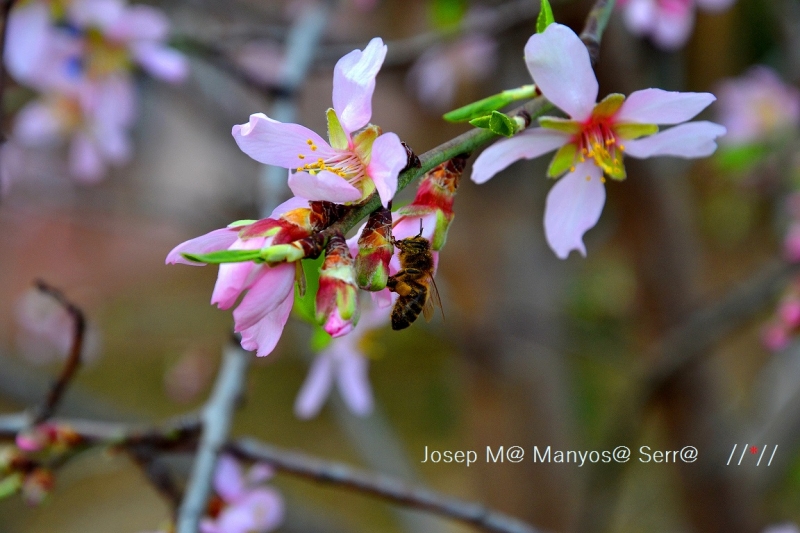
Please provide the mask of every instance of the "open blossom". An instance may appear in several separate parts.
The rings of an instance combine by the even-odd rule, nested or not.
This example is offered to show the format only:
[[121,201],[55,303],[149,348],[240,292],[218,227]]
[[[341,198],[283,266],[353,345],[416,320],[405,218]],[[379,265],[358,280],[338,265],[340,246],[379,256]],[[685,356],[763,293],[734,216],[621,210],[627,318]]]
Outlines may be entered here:
[[382,133],[379,127],[369,124],[372,109],[371,102],[375,86],[375,79],[385,57],[387,49],[380,38],[373,38],[364,50],[355,50],[341,58],[335,65],[333,83],[333,108],[327,111],[329,144],[314,132],[303,126],[278,122],[261,113],[251,115],[249,123],[234,126],[232,133],[239,147],[252,158],[262,163],[291,169],[288,185],[296,196],[308,199],[344,203],[361,201],[376,190],[385,207],[396,192],[398,175],[407,163],[407,153],[395,133]]
[[[258,356],[268,355],[275,348],[290,314],[294,300],[295,267],[294,263],[282,263],[273,267],[248,261],[246,262],[221,264],[211,301],[221,309],[228,309],[234,305],[242,293],[246,293],[233,313],[236,331],[242,335],[241,346],[248,350],[256,350]],[[311,229],[291,222],[293,215],[302,221],[310,210],[305,199],[293,198],[277,207],[269,218],[244,225],[222,228],[182,243],[173,249],[166,258],[166,263],[171,264],[179,263],[191,265],[199,264],[183,258],[182,253],[201,254],[223,250],[258,250],[270,245],[290,242],[309,236]]]
[[373,396],[368,376],[368,360],[363,351],[362,345],[365,337],[368,333],[389,324],[389,310],[369,304],[363,312],[359,322],[349,334],[333,339],[328,347],[319,353],[315,358],[295,402],[295,413],[299,418],[308,419],[317,415],[329,394],[335,381],[347,407],[356,415],[364,416],[370,413],[373,407]]
[[649,36],[658,47],[667,50],[674,50],[683,46],[689,38],[694,27],[696,6],[711,11],[721,11],[731,6],[735,0],[621,0],[617,3],[624,11],[624,18],[627,28],[636,35]]
[[[621,94],[611,94],[597,104],[598,86],[585,45],[572,30],[560,24],[552,24],[543,32],[532,36],[525,47],[525,60],[536,85],[546,98],[569,115],[569,119],[542,116],[539,120],[541,126],[497,142],[482,153],[474,163],[472,180],[481,184],[517,160],[534,158],[558,148],[547,173],[550,177],[559,179],[548,194],[544,222],[547,241],[558,257],[566,258],[572,249],[586,255],[582,235],[598,222],[605,200],[605,176],[619,180],[626,178],[623,153],[639,159],[660,155],[693,158],[708,156],[716,150],[715,139],[725,133],[725,127],[704,121],[686,123],[716,99],[710,93],[685,93],[648,89],[634,92],[627,99]],[[659,132],[659,125],[678,125]]]
[[279,492],[263,484],[272,476],[272,471],[267,465],[255,464],[245,476],[239,463],[231,456],[223,455],[219,457],[214,477],[214,489],[218,496],[217,500],[211,502],[211,517],[202,519],[200,526],[200,533],[264,533],[274,530],[282,523],[284,514],[284,502]]
[[742,145],[766,140],[771,136],[789,131],[797,127],[800,122],[800,92],[794,87],[783,82],[773,70],[765,66],[754,66],[740,77],[727,80],[720,85],[717,94],[719,95],[718,112],[719,121],[727,128],[727,134],[722,141],[729,145]]

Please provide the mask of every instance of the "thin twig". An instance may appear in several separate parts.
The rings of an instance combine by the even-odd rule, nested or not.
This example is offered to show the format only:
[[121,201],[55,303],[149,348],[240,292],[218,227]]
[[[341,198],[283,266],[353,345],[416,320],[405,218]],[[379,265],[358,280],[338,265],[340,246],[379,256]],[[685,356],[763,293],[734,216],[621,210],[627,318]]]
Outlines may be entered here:
[[205,514],[218,455],[227,441],[234,411],[245,381],[247,368],[251,359],[251,354],[237,347],[230,347],[225,350],[221,368],[212,394],[202,413],[203,430],[184,498],[179,510],[177,524],[177,533],[197,533],[201,517]]
[[282,472],[310,479],[314,481],[339,486],[388,500],[392,502],[435,513],[474,525],[488,531],[503,533],[535,533],[541,531],[517,519],[489,509],[482,505],[445,496],[424,488],[411,486],[398,479],[357,469],[341,463],[325,461],[303,454],[284,450],[261,443],[253,439],[242,439],[231,443],[227,449],[234,455],[242,459],[267,463]]
[[[391,502],[472,524],[485,530],[500,533],[536,533],[542,531],[530,525],[479,504],[453,498],[432,490],[408,484],[395,478],[354,468],[345,464],[279,448],[250,438],[230,442],[221,448],[242,459],[268,463],[285,474],[348,489],[384,499]],[[187,415],[158,427],[143,427],[139,425],[74,419],[52,419],[51,423],[69,428],[80,436],[83,445],[108,446],[125,449],[131,453],[142,453],[142,449],[148,454],[145,458],[133,457],[137,461],[144,459],[142,466],[148,477],[167,498],[172,502],[174,485],[167,485],[160,467],[153,469],[147,464],[155,457],[155,452],[191,451],[206,446],[203,442],[198,443],[197,435],[201,427],[200,422],[194,415]],[[21,414],[0,416],[0,439],[14,439],[17,433],[30,425],[27,414]],[[242,361],[250,358],[247,354],[242,353]]]
[[39,279],[35,284],[38,290],[56,300],[69,314],[74,321],[72,342],[67,360],[59,376],[52,386],[45,400],[32,420],[32,424],[38,424],[48,419],[54,413],[60,402],[81,362],[81,353],[85,334],[86,324],[85,316],[82,310],[66,298],[61,291]]

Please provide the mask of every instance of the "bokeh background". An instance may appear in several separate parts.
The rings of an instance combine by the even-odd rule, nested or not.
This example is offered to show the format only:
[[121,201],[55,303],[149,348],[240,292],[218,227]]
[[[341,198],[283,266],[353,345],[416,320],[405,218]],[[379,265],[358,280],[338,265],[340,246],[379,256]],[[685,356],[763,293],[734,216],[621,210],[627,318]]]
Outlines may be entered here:
[[[791,280],[783,263],[783,238],[790,221],[785,201],[795,186],[797,131],[755,158],[732,165],[719,156],[691,163],[674,159],[627,161],[628,180],[607,185],[608,202],[599,225],[587,234],[588,258],[557,259],[543,240],[542,213],[547,190],[546,160],[518,163],[481,187],[463,178],[455,203],[456,216],[436,276],[446,315],[403,331],[377,330],[364,340],[377,407],[368,418],[352,416],[335,392],[317,419],[298,421],[292,407],[312,358],[306,325],[291,320],[275,353],[254,362],[233,432],[398,476],[462,498],[478,501],[552,531],[750,532],[783,522],[800,522],[799,355],[794,342],[775,352],[762,345],[762,334]],[[133,160],[93,187],[74,183],[57,164],[58,152],[33,159],[0,202],[0,406],[8,413],[36,403],[60,365],[57,357],[43,357],[18,320],[20,303],[38,277],[60,288],[86,311],[94,330],[93,353],[69,392],[63,414],[104,419],[159,421],[203,405],[232,329],[232,314],[209,305],[216,267],[164,266],[164,257],[176,244],[239,219],[252,219],[290,194],[236,147],[229,128],[277,105],[295,105],[296,121],[325,134],[324,112],[330,104],[332,66],[338,57],[380,35],[390,47],[387,62],[377,79],[373,120],[421,153],[468,129],[441,121],[442,111],[529,81],[521,51],[535,24],[538,1],[473,3],[378,0],[373,4],[342,1],[331,6],[311,70],[297,91],[280,99],[232,74],[226,63],[268,84],[275,82],[289,26],[314,2],[158,2],[172,20],[172,43],[191,59],[191,76],[177,87],[137,76],[140,105]],[[650,87],[713,92],[722,79],[741,75],[753,64],[771,65],[790,86],[800,79],[796,28],[800,28],[800,6],[793,0],[739,0],[726,12],[697,11],[694,33],[683,48],[666,52],[628,31],[619,12],[612,17],[597,66],[601,95]],[[55,490],[43,505],[31,509],[14,497],[0,502],[0,532],[136,532],[156,529],[170,515],[167,505],[128,458],[96,450],[76,458],[59,473]],[[473,528],[280,474],[272,481],[288,502],[285,532],[457,532]],[[607,449],[608,444],[669,450],[695,445],[700,455],[695,464],[630,464],[625,468],[568,464],[420,464],[424,448],[461,450],[513,445],[570,450]],[[466,13],[488,27],[477,55],[445,57],[452,70],[414,67],[420,56],[440,45],[453,46],[463,35],[450,23]],[[724,466],[733,444],[780,445],[772,466]],[[685,352],[693,356],[655,390],[646,409],[638,409],[649,372]],[[553,1],[556,20],[579,30],[592,2]],[[774,282],[727,317],[715,303],[766,278]],[[681,345],[664,344],[670,333],[696,319],[700,312],[713,317]],[[28,96],[23,88],[10,84],[5,100],[9,120]],[[418,87],[434,73],[455,83],[452,95]],[[614,429],[628,421],[637,429],[614,440]],[[508,20],[491,21],[510,5],[519,11]],[[713,105],[701,117],[720,120]],[[399,202],[414,197],[410,186]]]

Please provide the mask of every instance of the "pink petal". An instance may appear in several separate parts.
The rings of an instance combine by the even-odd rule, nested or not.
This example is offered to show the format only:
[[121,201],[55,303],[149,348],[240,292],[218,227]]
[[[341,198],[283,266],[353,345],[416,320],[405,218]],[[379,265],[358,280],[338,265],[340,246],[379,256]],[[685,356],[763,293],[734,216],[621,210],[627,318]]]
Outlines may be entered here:
[[296,209],[303,208],[309,208],[309,201],[305,198],[294,196],[279,205],[271,212],[270,218],[276,219],[283,214]]
[[296,416],[301,419],[310,419],[317,415],[329,394],[333,383],[334,375],[334,359],[326,351],[316,356],[312,364],[295,401],[294,410]]
[[69,152],[69,167],[71,175],[81,182],[86,183],[96,183],[104,177],[106,170],[106,166],[94,142],[85,133],[77,133],[74,137],[70,145]]
[[371,299],[373,304],[378,307],[382,309],[386,310],[386,308],[392,305],[392,295],[395,294],[391,292],[387,289],[379,291],[370,293]]
[[359,416],[365,416],[372,412],[373,406],[373,395],[368,376],[368,363],[365,357],[357,353],[350,353],[341,355],[336,373],[338,388],[345,402],[352,412]]
[[182,253],[201,254],[227,249],[238,239],[238,233],[236,229],[226,228],[222,228],[210,232],[206,234],[184,242],[172,249],[167,256],[165,262],[167,264],[184,264],[196,266],[203,266],[203,263],[198,263],[187,260],[181,255]]
[[658,14],[655,0],[631,0],[625,7],[624,20],[627,27],[631,32],[637,35],[643,35],[649,33],[655,25]]
[[572,250],[576,250],[586,257],[586,250],[582,239],[584,233],[593,227],[599,219],[605,200],[605,189],[601,180],[603,171],[591,162],[587,161],[578,165],[576,170],[565,175],[552,187],[547,197],[544,220],[545,232],[548,243],[559,258],[566,259]]
[[264,463],[255,463],[249,470],[247,474],[247,483],[251,486],[259,485],[273,477],[275,473],[274,467]]
[[272,267],[263,267],[264,271],[259,274],[258,279],[253,282],[250,289],[234,312],[234,318],[236,322],[237,331],[254,326],[266,316],[274,311],[293,295],[295,268],[294,263],[285,263]]
[[393,133],[385,133],[377,138],[373,144],[371,157],[367,172],[375,184],[383,206],[387,207],[396,192],[398,175],[408,162],[408,157],[406,151],[397,135]]
[[698,121],[679,125],[645,138],[627,141],[625,145],[625,153],[635,158],[646,158],[656,156],[672,156],[686,158],[696,158],[705,157],[713,153],[716,149],[715,138],[725,134],[726,130],[723,126],[705,121]]
[[188,75],[189,67],[187,58],[181,53],[173,49],[154,42],[145,42],[132,45],[132,54],[136,61],[151,75],[156,78],[172,83],[178,83],[184,81]]
[[234,502],[246,494],[243,476],[241,468],[237,460],[228,455],[220,455],[217,462],[214,475],[214,489],[223,500],[228,503]]
[[545,97],[575,120],[582,121],[589,117],[596,102],[598,91],[598,85],[586,47],[577,35],[570,28],[554,22],[542,33],[533,34],[525,47],[525,60],[534,81]]
[[297,172],[290,175],[288,182],[288,186],[295,195],[313,201],[328,201],[338,203],[352,202],[361,199],[361,192],[342,177],[329,171],[320,171],[315,175],[311,175],[306,172]]
[[[220,309],[228,309],[235,303],[242,291],[248,288],[256,275],[261,276],[263,267],[252,262],[245,262],[220,264],[218,275],[212,295],[211,304],[217,304]],[[246,240],[237,240],[228,248],[232,250],[254,250],[262,248],[266,240],[260,237]]]
[[[284,301],[274,310],[263,317],[259,322],[248,328],[241,329],[237,327],[235,330],[241,332],[242,338],[241,344],[244,349],[249,350],[256,350],[256,355],[260,357],[265,356],[273,351],[281,335],[290,313],[292,309],[294,299],[292,290]],[[238,309],[234,311],[234,319],[236,319],[236,313]],[[289,265],[293,271],[295,266]]]
[[422,217],[414,217],[402,216],[395,221],[393,226],[392,233],[395,239],[400,240],[410,237],[417,236],[420,232],[420,223],[422,226],[422,236],[430,241],[434,240],[433,239],[436,227],[436,214],[435,213]]
[[[283,499],[277,491],[267,488],[259,488],[250,491],[235,507],[228,510],[230,514],[237,513],[238,517],[220,517],[220,529],[228,533],[261,533],[270,531],[278,527],[284,519],[284,506]],[[243,524],[247,524],[246,529],[239,529]]]
[[169,21],[165,14],[159,10],[149,6],[141,5],[134,5],[126,8],[117,20],[107,29],[106,34],[108,38],[120,42],[139,40],[164,41],[168,36],[169,28]]
[[127,128],[135,121],[137,109],[136,94],[132,79],[126,75],[115,75],[107,78],[101,83],[92,84],[82,91],[81,97],[83,106],[87,114],[91,114],[95,126],[101,129],[118,128]]
[[12,76],[18,80],[24,82],[29,79],[40,64],[47,49],[50,21],[47,3],[41,2],[31,2],[14,8],[9,15],[4,56],[5,64]]
[[334,71],[332,100],[334,109],[345,132],[350,133],[366,125],[371,117],[371,101],[375,86],[375,78],[383,63],[387,49],[380,38],[373,38],[364,50],[355,50],[342,57],[336,64]]
[[651,32],[654,43],[661,48],[669,51],[678,49],[684,45],[688,40],[694,27],[695,13],[693,7],[687,7],[675,10],[660,9],[660,17],[657,17],[655,25]]
[[[294,124],[285,124],[274,120],[261,113],[251,115],[249,123],[233,126],[232,133],[240,149],[252,158],[261,163],[293,169],[297,168],[320,157],[327,158],[335,155],[333,149],[316,133],[302,126]],[[311,150],[309,140],[317,147],[316,151]],[[297,157],[302,154],[304,158]]]
[[614,118],[614,122],[625,122],[668,125],[681,123],[691,119],[716,100],[715,96],[709,93],[673,92],[650,88],[634,92],[626,99]]
[[60,118],[54,107],[38,100],[34,100],[23,107],[17,115],[14,125],[13,135],[21,144],[32,147],[45,146],[51,144],[59,138],[62,125]]
[[473,165],[471,179],[478,184],[484,183],[513,163],[521,159],[533,159],[558,148],[570,141],[570,135],[557,131],[544,128],[536,128],[524,131],[511,138],[501,140],[496,142],[481,153]]
[[68,4],[68,16],[69,22],[82,28],[93,26],[97,26],[104,30],[108,29],[122,17],[125,7],[124,2],[117,0],[74,0]]

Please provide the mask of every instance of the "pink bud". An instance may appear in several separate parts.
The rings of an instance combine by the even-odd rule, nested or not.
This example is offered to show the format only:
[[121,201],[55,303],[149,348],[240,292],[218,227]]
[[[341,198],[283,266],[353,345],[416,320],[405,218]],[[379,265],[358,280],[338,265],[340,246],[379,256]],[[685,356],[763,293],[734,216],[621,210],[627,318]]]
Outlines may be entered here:
[[785,301],[780,304],[778,313],[781,319],[788,328],[792,329],[800,326],[800,301],[793,299]]

